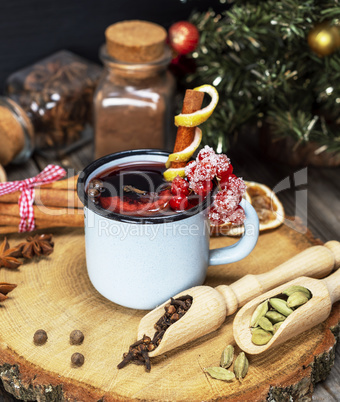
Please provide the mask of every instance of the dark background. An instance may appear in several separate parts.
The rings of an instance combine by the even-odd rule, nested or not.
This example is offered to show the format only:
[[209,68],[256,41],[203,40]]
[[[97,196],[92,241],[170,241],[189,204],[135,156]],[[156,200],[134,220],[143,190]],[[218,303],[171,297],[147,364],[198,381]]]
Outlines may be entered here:
[[158,23],[168,29],[171,24],[180,20],[187,20],[194,10],[206,11],[210,7],[216,10],[226,8],[217,0],[61,0],[0,0],[0,93],[3,92],[5,79],[13,72],[29,65],[61,49],[66,49],[94,61],[99,62],[98,55],[99,46],[105,41],[104,32],[107,26],[119,21],[133,19],[139,19]]

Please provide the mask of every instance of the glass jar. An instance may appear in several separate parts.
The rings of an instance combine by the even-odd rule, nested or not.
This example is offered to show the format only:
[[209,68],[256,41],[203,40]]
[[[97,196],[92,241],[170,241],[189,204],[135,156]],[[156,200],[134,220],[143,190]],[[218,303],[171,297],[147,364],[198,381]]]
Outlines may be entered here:
[[47,156],[58,155],[61,151],[70,147],[74,148],[77,143],[92,139],[92,130],[88,129],[92,121],[92,103],[94,91],[103,68],[68,51],[62,50],[32,65],[10,75],[6,82],[6,94],[18,105],[23,109],[34,128],[35,144],[35,150]]
[[12,163],[22,163],[29,159],[34,149],[34,130],[31,122],[22,108],[9,98],[0,96],[0,164],[5,165]]
[[[115,152],[132,149],[145,148],[158,148],[170,150],[174,142],[175,130],[173,122],[173,100],[175,89],[175,81],[168,69],[172,56],[170,49],[164,45],[161,55],[158,59],[139,62],[137,58],[135,62],[119,60],[109,54],[107,45],[103,45],[100,50],[100,55],[105,67],[102,78],[99,82],[94,98],[95,157],[97,158]],[[128,47],[126,54],[130,55]]]

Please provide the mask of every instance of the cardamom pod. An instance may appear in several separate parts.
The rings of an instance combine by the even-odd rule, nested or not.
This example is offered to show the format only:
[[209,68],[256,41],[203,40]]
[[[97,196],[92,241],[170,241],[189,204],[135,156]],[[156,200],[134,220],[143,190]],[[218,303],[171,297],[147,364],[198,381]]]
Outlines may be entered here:
[[283,323],[283,321],[279,322],[278,322],[273,325],[273,333],[275,334],[279,328]]
[[232,345],[228,345],[223,351],[221,356],[220,365],[222,368],[226,368],[230,367],[233,361],[234,355],[234,348]]
[[260,327],[266,331],[273,331],[273,325],[269,319],[265,317],[261,317],[258,321],[258,323],[259,327]]
[[251,337],[252,342],[256,345],[264,345],[268,343],[271,339],[273,335],[271,333],[264,330],[260,328],[256,328],[252,333],[252,339]]
[[268,310],[268,300],[265,300],[265,301],[258,305],[255,310],[251,318],[250,325],[252,327],[257,327],[258,325],[258,320],[266,314]]
[[235,374],[232,372],[221,367],[211,367],[207,368],[202,369],[209,374],[212,378],[220,380],[229,381],[233,380],[235,378]]
[[301,292],[305,293],[309,300],[311,297],[311,292],[306,288],[302,286],[298,285],[292,285],[284,291],[282,293],[287,296],[289,297],[290,296],[294,293],[297,292]]
[[287,317],[274,310],[271,310],[266,313],[265,317],[267,317],[273,324],[284,321],[286,318]]
[[309,299],[305,293],[300,291],[298,291],[293,293],[288,297],[287,302],[287,306],[290,308],[292,308],[300,306],[306,303]]
[[234,369],[233,367],[234,373],[236,378],[241,381],[246,375],[248,371],[249,365],[249,363],[247,357],[246,357],[244,352],[241,352],[237,357],[235,360],[234,365]]
[[286,316],[290,315],[293,311],[292,309],[287,306],[287,302],[281,299],[277,298],[272,298],[268,300],[270,301],[269,302],[272,307],[280,313]]

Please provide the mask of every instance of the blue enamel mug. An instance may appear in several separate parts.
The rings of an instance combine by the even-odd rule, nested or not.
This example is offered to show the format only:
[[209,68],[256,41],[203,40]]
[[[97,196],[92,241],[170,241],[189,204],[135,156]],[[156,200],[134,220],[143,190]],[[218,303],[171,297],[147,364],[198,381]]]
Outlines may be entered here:
[[108,211],[93,203],[88,197],[86,191],[91,180],[121,164],[141,162],[157,162],[166,163],[169,153],[159,150],[150,149],[126,151],[105,156],[89,164],[79,176],[77,188],[78,195],[84,206],[86,262],[89,278],[99,293],[113,302],[129,308],[148,310],[156,307],[174,295],[186,289],[203,284],[209,266],[233,263],[246,257],[255,247],[259,232],[259,221],[254,208],[245,200],[240,201],[246,215],[244,235],[233,245],[213,250],[209,249],[210,230],[208,218],[209,196],[200,204],[186,211],[164,216],[128,216]]

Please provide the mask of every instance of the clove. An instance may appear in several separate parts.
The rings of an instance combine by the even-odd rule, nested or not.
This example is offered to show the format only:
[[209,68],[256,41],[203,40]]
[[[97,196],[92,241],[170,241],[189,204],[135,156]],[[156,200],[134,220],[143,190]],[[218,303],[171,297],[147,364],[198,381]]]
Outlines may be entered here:
[[165,312],[155,324],[154,326],[156,331],[152,339],[145,334],[142,339],[138,340],[129,347],[129,352],[123,354],[123,360],[118,364],[117,368],[120,369],[124,367],[131,362],[132,363],[140,365],[144,365],[147,372],[151,371],[151,365],[150,358],[148,353],[155,349],[160,344],[165,332],[171,325],[179,320],[188,310],[191,307],[193,298],[188,295],[182,296],[175,299],[171,298],[170,303],[166,304],[164,308]]

